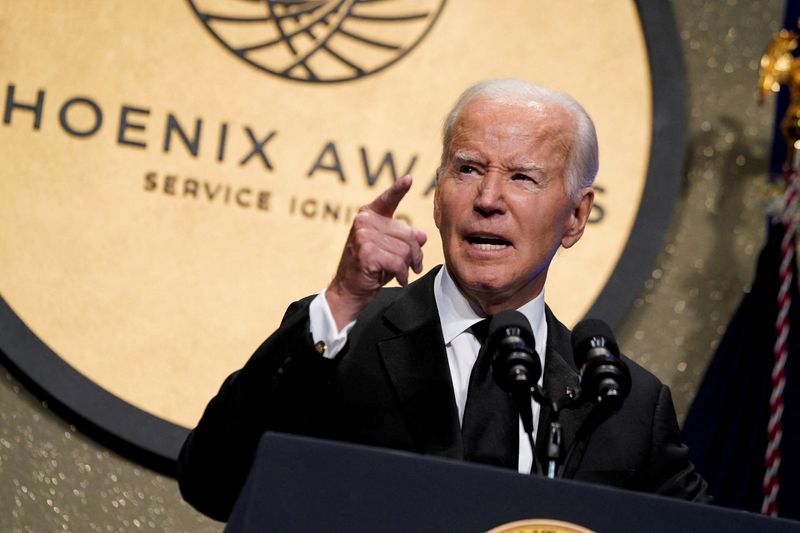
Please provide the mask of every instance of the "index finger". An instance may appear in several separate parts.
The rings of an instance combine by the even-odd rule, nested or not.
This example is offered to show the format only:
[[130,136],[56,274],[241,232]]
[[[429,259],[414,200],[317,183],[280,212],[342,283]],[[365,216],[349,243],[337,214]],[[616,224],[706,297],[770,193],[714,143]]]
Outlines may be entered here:
[[412,183],[412,179],[410,175],[405,175],[399,179],[390,187],[385,190],[367,206],[374,212],[384,217],[391,218],[400,202],[409,190]]

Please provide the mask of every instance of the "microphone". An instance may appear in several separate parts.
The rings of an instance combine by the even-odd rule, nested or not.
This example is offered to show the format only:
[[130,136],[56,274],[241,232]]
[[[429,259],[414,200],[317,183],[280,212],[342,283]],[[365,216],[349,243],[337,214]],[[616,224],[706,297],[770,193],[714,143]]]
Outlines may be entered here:
[[496,383],[505,391],[511,395],[519,410],[525,431],[530,435],[533,431],[531,399],[531,390],[537,383],[542,373],[541,362],[534,349],[535,340],[527,318],[520,312],[513,310],[506,310],[498,313],[491,319],[487,339],[487,348],[491,357],[493,377]]
[[612,411],[618,410],[629,393],[631,386],[631,380],[630,373],[625,362],[620,358],[618,346],[609,326],[599,319],[587,319],[579,323],[572,332],[571,341],[575,362],[580,370],[582,394],[587,394],[600,405]]

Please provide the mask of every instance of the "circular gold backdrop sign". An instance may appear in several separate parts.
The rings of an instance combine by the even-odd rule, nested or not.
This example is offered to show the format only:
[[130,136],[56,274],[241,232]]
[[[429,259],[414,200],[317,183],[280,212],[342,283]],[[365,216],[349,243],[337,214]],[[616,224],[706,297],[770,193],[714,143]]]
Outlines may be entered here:
[[[639,5],[627,0],[506,0],[490,2],[423,0],[277,2],[272,0],[29,1],[0,3],[1,110],[0,249],[1,352],[68,409],[119,438],[169,458],[219,386],[277,326],[288,303],[326,287],[333,274],[354,213],[404,173],[414,175],[414,184],[396,216],[426,231],[425,270],[442,262],[441,246],[432,218],[433,178],[440,154],[440,126],[446,112],[466,86],[484,78],[519,77],[545,83],[573,94],[595,119],[600,141],[601,166],[591,223],[579,245],[558,255],[548,281],[547,300],[561,320],[574,324],[597,302],[629,244],[648,182],[653,130],[653,88]],[[154,421],[173,434],[166,448],[137,442],[160,432],[147,425]],[[80,390],[97,385],[98,400],[87,400]],[[62,370],[72,377],[54,379]]]

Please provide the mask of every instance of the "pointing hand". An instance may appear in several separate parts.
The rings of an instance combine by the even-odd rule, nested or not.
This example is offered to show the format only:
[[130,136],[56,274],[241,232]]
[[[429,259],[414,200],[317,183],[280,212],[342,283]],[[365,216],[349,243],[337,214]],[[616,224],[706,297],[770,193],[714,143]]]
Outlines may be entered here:
[[339,330],[353,320],[372,300],[380,288],[394,278],[404,287],[408,282],[410,268],[416,273],[421,273],[423,254],[421,248],[427,240],[426,234],[398,220],[392,218],[397,207],[412,185],[411,176],[404,176],[383,192],[369,204],[360,209],[353,222],[334,278],[328,287],[326,298]]

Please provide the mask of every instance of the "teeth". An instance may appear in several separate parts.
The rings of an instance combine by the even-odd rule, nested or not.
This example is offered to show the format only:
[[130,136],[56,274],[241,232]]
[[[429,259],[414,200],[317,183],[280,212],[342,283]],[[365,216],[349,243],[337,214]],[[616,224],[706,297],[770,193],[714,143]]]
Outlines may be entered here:
[[487,250],[485,251],[494,250],[499,250],[508,246],[505,244],[499,244],[479,243],[475,243],[472,245],[481,250]]

